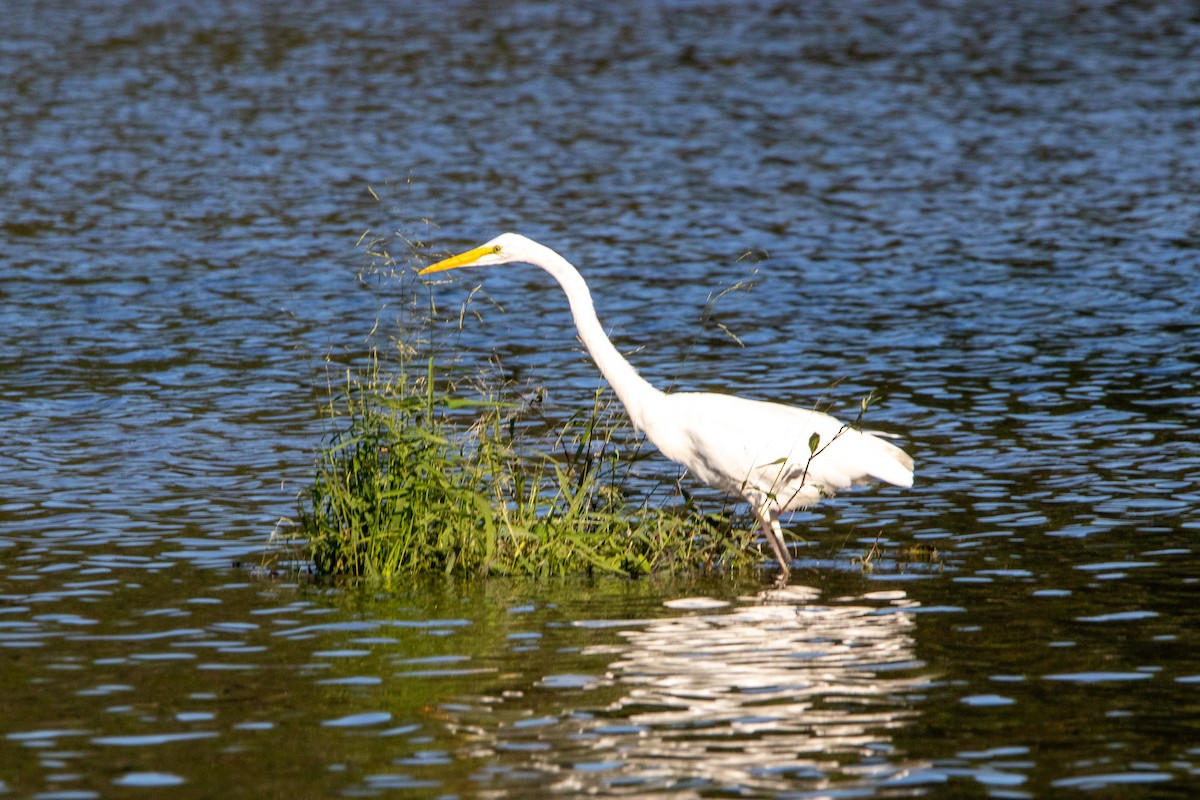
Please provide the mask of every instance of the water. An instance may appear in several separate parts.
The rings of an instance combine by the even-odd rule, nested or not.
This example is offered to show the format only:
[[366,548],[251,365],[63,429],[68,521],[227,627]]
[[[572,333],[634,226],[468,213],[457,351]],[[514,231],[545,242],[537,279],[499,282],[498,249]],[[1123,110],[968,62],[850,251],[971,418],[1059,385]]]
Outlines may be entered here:
[[[0,786],[14,797],[429,796],[1183,797],[1200,787],[1196,540],[1200,491],[1200,291],[1198,19],[1191,5],[787,4],[618,2],[597,10],[551,3],[316,3],[268,9],[238,2],[38,3],[6,9],[0,52],[0,432]],[[584,270],[613,336],[653,382],[813,404],[852,417],[865,391],[881,392],[867,422],[900,433],[918,465],[917,487],[855,493],[792,519],[799,563],[790,592],[772,593],[763,579],[436,583],[376,596],[261,580],[237,564],[257,562],[277,519],[293,515],[322,432],[313,408],[331,364],[359,357],[374,320],[395,315],[396,284],[359,273],[371,260],[359,238],[383,237],[399,260],[464,248],[511,228],[555,246]],[[469,351],[497,354],[513,379],[546,384],[563,415],[589,400],[598,378],[574,344],[564,301],[540,272],[513,266],[436,288],[433,299],[454,310],[478,279],[495,302],[458,338]]]

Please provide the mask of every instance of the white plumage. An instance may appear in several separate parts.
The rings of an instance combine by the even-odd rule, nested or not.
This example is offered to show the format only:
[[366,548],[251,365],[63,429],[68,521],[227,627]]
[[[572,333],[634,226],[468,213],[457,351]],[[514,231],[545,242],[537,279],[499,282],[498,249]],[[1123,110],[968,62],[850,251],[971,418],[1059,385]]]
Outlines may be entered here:
[[611,343],[597,319],[588,286],[575,268],[554,251],[519,234],[506,233],[479,247],[425,268],[421,275],[457,268],[516,262],[529,263],[553,275],[567,295],[580,339],[628,412],[632,422],[665,456],[687,468],[698,480],[748,501],[780,563],[783,581],[790,574],[790,562],[779,521],[781,512],[809,507],[824,497],[857,484],[879,481],[910,488],[913,481],[913,461],[905,452],[873,432],[861,431],[821,412],[716,393],[664,393],[645,381]]

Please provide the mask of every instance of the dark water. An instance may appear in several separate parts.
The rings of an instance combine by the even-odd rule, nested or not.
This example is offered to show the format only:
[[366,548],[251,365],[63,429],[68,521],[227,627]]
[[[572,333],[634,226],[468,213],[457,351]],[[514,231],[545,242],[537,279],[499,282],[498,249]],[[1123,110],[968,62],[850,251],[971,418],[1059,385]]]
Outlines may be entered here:
[[[1192,4],[628,3],[593,8],[545,2],[256,5],[238,2],[28,3],[5,9],[0,49],[0,790],[21,797],[401,796],[1188,797],[1200,786],[1200,570],[1195,565],[1200,523],[1200,214],[1200,16]],[[871,388],[883,394],[867,421],[900,434],[919,465],[916,488],[852,494],[792,520],[801,567],[782,595],[756,579],[438,583],[376,597],[259,580],[233,563],[257,560],[278,518],[292,516],[322,432],[313,409],[329,361],[357,358],[376,319],[394,315],[395,283],[360,275],[375,237],[401,262],[472,245],[510,228],[549,243],[584,269],[615,339],[654,382],[810,404],[820,399],[847,417]],[[563,300],[540,272],[516,267],[436,289],[436,302],[453,309],[480,278],[498,304],[460,335],[465,347],[498,355],[516,380],[547,383],[564,414],[590,397],[598,379],[574,346]],[[742,280],[757,284],[722,296],[706,318],[708,298]]]

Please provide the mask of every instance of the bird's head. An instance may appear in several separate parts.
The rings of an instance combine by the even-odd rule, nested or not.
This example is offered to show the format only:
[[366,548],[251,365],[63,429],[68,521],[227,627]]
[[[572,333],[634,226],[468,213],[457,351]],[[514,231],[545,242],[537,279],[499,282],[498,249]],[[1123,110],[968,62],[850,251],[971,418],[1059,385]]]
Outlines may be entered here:
[[513,233],[505,233],[480,246],[443,260],[422,269],[418,274],[422,275],[465,267],[494,265],[519,261],[527,261],[531,247],[537,246],[526,237]]

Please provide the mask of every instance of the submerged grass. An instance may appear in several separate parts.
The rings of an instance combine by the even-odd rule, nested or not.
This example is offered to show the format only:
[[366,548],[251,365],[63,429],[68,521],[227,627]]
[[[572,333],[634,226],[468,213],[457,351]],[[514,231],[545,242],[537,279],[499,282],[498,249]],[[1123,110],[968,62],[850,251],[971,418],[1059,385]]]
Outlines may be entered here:
[[631,575],[665,571],[728,570],[753,563],[745,532],[738,534],[728,517],[701,513],[689,498],[674,493],[656,506],[651,493],[629,491],[632,471],[641,456],[638,446],[625,447],[621,423],[599,391],[590,412],[576,414],[555,428],[536,412],[539,402],[489,397],[477,388],[462,390],[445,382],[434,359],[427,356],[419,373],[410,360],[388,375],[375,353],[365,371],[347,371],[321,408],[327,430],[311,488],[300,512],[299,529],[318,574],[391,580],[400,576],[432,573],[558,575],[601,572]]

